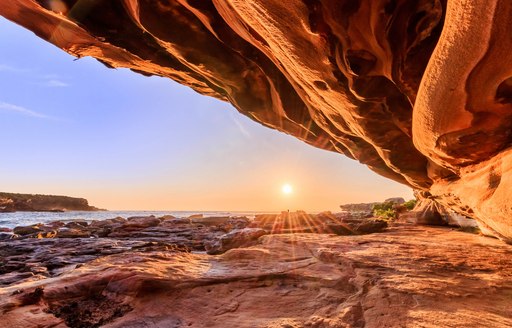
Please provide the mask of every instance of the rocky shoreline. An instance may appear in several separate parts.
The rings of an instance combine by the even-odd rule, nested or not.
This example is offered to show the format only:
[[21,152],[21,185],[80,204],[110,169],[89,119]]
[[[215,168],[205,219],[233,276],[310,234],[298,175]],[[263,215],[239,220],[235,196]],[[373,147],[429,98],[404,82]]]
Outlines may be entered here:
[[0,254],[4,260],[0,265],[0,287],[14,283],[44,279],[57,276],[76,267],[102,256],[132,251],[136,249],[151,250],[194,252],[205,252],[209,254],[221,254],[232,248],[245,247],[255,244],[259,237],[267,234],[298,233],[329,233],[341,235],[355,235],[381,231],[387,227],[387,222],[376,218],[361,218],[353,217],[349,214],[333,214],[329,212],[313,215],[302,212],[284,213],[278,214],[259,215],[254,218],[222,216],[214,217],[206,217],[195,215],[185,218],[178,218],[169,215],[161,217],[145,216],[125,218],[119,217],[105,220],[88,222],[84,220],[67,222],[55,221],[49,223],[15,227],[11,232],[9,228],[0,233]]
[[506,327],[512,325],[510,302],[512,291],[512,246],[493,239],[447,227],[420,227],[400,219],[388,223],[377,218],[325,212],[315,215],[298,212],[263,215],[251,219],[244,217],[136,217],[87,222],[59,222],[15,228],[13,233],[3,233],[0,244],[0,325],[8,327],[228,327],[304,328],[365,327],[427,327],[450,326],[479,327]]

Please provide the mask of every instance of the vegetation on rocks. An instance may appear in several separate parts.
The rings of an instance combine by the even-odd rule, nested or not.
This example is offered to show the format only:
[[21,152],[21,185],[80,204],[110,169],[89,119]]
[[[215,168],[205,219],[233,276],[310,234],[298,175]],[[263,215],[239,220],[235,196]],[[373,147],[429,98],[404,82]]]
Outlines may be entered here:
[[392,201],[388,201],[380,203],[373,205],[372,211],[374,216],[380,218],[384,220],[389,220],[396,219],[400,213],[412,210],[416,204],[416,200],[412,199],[402,204],[398,204]]

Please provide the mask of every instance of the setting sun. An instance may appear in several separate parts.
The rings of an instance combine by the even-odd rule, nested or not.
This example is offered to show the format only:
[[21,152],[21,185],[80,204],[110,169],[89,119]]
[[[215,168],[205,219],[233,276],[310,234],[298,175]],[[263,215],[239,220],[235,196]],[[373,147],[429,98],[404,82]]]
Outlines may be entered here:
[[293,190],[292,186],[288,184],[284,184],[282,187],[282,193],[287,195],[292,193],[293,191]]

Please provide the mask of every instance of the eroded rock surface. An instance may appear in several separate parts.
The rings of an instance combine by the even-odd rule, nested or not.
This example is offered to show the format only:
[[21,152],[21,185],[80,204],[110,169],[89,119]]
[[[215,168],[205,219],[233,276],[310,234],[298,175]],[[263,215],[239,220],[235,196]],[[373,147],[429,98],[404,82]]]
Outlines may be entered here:
[[475,219],[494,235],[508,241],[512,239],[512,210],[510,206],[512,182],[510,139],[512,108],[512,40],[509,27],[512,20],[512,3],[507,0],[215,0],[204,1],[190,0],[159,1],[139,0],[107,1],[47,0],[14,0],[0,2],[0,14],[32,30],[39,36],[77,57],[93,56],[109,67],[127,67],[141,74],[164,76],[189,86],[200,93],[231,102],[241,113],[267,126],[290,134],[314,146],[342,153],[363,163],[379,174],[423,191],[430,191],[434,202]]
[[[78,252],[74,258],[87,256],[92,247],[107,251],[78,266],[72,265],[58,275],[13,282],[0,288],[0,325],[7,327],[209,327],[269,328],[298,327],[336,328],[341,327],[395,328],[400,327],[508,327],[512,325],[510,301],[512,294],[512,247],[497,240],[445,228],[393,225],[384,233],[355,236],[338,236],[331,234],[272,234],[261,236],[253,246],[232,249],[220,255],[189,252],[177,247],[151,246],[141,241],[119,240],[114,244],[108,239],[60,239]],[[33,242],[55,242],[59,239],[37,240]],[[60,254],[55,254],[55,262],[63,260]],[[26,239],[17,241],[33,245]]]
[[108,219],[100,221],[73,221],[66,223],[55,221],[44,224],[16,227],[12,233],[0,234],[0,287],[11,284],[55,277],[100,257],[112,254],[126,253],[134,250],[155,251],[206,252],[210,254],[220,254],[234,248],[245,247],[257,244],[260,237],[266,234],[297,233],[325,233],[343,235],[351,235],[381,232],[387,227],[387,223],[378,219],[353,217],[347,213],[336,215],[329,212],[314,215],[303,212],[285,212],[279,215],[263,215],[257,220],[252,220],[246,217],[205,217],[191,219],[177,218],[170,216],[157,217],[153,216]]

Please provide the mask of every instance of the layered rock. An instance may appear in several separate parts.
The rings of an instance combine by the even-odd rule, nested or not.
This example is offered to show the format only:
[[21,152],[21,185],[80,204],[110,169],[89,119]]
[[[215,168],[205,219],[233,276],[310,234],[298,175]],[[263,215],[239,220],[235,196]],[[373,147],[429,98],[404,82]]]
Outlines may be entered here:
[[34,194],[26,194],[10,193],[0,192],[0,212],[32,211],[53,211],[57,212],[68,211],[98,211],[98,208],[89,205],[87,200],[83,198],[76,198],[65,196],[44,195]]
[[164,76],[189,86],[200,93],[231,102],[241,113],[267,126],[290,134],[314,146],[342,153],[363,163],[379,174],[423,191],[429,191],[437,204],[474,218],[491,233],[505,240],[512,241],[512,225],[509,190],[512,186],[510,139],[512,107],[512,41],[509,30],[512,14],[512,3],[507,0],[358,0],[289,0],[213,0],[207,1],[185,0],[166,1],[130,0],[119,1],[33,0],[13,0],[0,3],[0,14],[28,28],[44,39],[78,57],[93,56],[109,67],[126,67],[142,74]]
[[270,328],[275,327],[356,327],[379,328],[412,327],[440,327],[497,328],[512,326],[510,299],[512,288],[511,246],[492,239],[444,228],[397,225],[382,233],[351,237],[322,234],[281,234],[261,236],[253,246],[232,249],[219,256],[193,252],[173,245],[173,240],[159,243],[128,239],[35,239],[10,242],[11,248],[0,247],[0,255],[9,260],[10,269],[25,275],[23,280],[10,280],[0,288],[0,326],[6,327],[208,327]]

